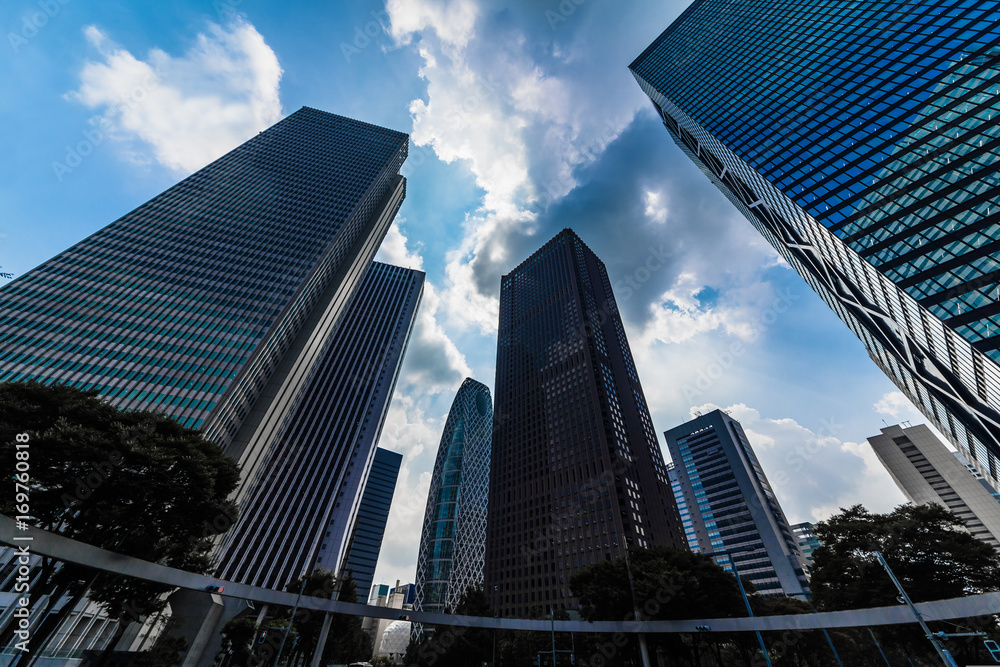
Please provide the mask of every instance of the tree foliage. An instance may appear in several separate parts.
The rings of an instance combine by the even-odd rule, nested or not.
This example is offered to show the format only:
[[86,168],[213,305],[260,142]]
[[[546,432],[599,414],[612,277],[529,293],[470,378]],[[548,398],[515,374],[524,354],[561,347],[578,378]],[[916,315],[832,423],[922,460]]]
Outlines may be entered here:
[[871,513],[860,505],[853,506],[817,525],[815,532],[823,545],[813,552],[814,563],[811,584],[815,602],[822,610],[837,610],[897,604],[897,590],[873,553],[879,550],[912,600],[916,602],[956,597],[1000,589],[1000,559],[993,548],[961,529],[964,524],[960,518],[940,505],[929,504],[916,506],[902,505],[887,514]]
[[[16,435],[28,435],[29,490],[30,524],[93,545],[145,560],[200,573],[210,570],[211,538],[203,533],[199,520],[217,516],[236,517],[236,506],[227,499],[238,483],[238,466],[197,431],[184,427],[166,415],[119,410],[91,393],[62,385],[0,382],[0,460],[14,461]],[[170,586],[103,574],[95,579],[84,567],[65,563],[60,569],[51,559],[44,559],[35,593],[52,593],[50,600],[58,600],[64,593],[81,594],[83,581],[91,581],[88,597],[103,605],[111,617],[137,621],[137,615],[147,615],[165,606],[161,596]],[[17,515],[14,477],[9,475],[0,480],[0,514]],[[39,642],[46,634],[40,630],[35,636]]]
[[[344,614],[331,614],[332,620],[324,650],[321,665],[327,662],[349,664],[353,662],[367,660],[373,653],[371,640],[362,630],[362,618]],[[357,602],[357,585],[350,573],[346,573],[338,589],[334,572],[317,569],[304,578],[300,577],[286,584],[285,591],[297,594],[301,591],[304,597],[331,599],[335,591],[339,600],[347,602]],[[293,658],[300,656],[311,659],[316,649],[326,613],[300,608],[296,613],[291,630],[298,635],[299,640],[294,652],[289,651]],[[278,619],[288,619],[292,609],[287,609],[277,615]]]
[[[494,640],[494,631],[461,626],[445,626],[427,632],[419,641],[411,641],[403,660],[403,665],[421,667],[438,664],[451,665],[458,667],[479,667],[484,663],[491,663]],[[469,586],[462,595],[454,609],[446,612],[466,616],[492,617],[494,613],[487,596],[481,587]]]

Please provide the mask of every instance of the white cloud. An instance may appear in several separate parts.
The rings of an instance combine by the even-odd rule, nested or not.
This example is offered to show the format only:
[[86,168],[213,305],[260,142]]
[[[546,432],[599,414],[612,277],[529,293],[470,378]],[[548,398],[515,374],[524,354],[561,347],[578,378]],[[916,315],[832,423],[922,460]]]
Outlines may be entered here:
[[423,259],[419,252],[419,243],[417,252],[411,252],[407,247],[408,239],[403,233],[401,227],[406,222],[405,218],[397,217],[385,236],[375,259],[382,262],[417,270],[423,270]]
[[480,10],[472,0],[443,0],[439,2],[429,2],[410,0],[388,0],[386,6],[391,18],[391,32],[394,38],[401,43],[409,43],[415,33],[428,29],[433,30],[444,43],[460,47],[465,45],[472,36],[473,28]]
[[[418,394],[437,393],[453,389],[471,372],[464,356],[459,350],[438,321],[441,300],[435,287],[429,280],[425,280],[422,298],[410,337],[401,373],[400,386],[406,386]],[[408,240],[401,229],[404,219],[398,219],[390,228],[376,256],[377,260],[423,271],[423,259],[419,251],[411,251],[408,247]]]
[[[793,523],[824,520],[844,507],[860,503],[875,512],[887,512],[905,500],[866,442],[859,443],[842,440],[844,427],[831,418],[822,420],[815,431],[789,418],[767,418],[751,407],[739,402],[724,409],[742,425],[789,521]],[[710,403],[691,408],[691,416],[712,411],[719,406]]]
[[903,416],[912,414],[915,410],[914,406],[902,392],[896,391],[887,393],[877,402],[873,406],[877,413],[887,415],[897,419]]
[[645,207],[645,215],[651,220],[661,224],[666,222],[669,211],[665,199],[665,194],[661,191],[647,190],[644,195]]
[[86,38],[101,56],[99,60],[85,62],[80,75],[80,87],[67,96],[101,112],[100,126],[121,143],[126,156],[137,162],[148,162],[150,150],[154,161],[179,172],[188,172],[198,169],[277,121],[282,115],[278,89],[282,72],[276,56],[259,32],[245,20],[238,18],[224,26],[209,23],[207,32],[198,34],[192,47],[181,57],[172,56],[159,49],[152,49],[144,61],[114,43],[104,32],[92,25],[85,29]]
[[641,104],[641,94],[595,94],[593,81],[560,74],[556,62],[533,57],[533,38],[522,30],[492,25],[491,40],[478,39],[486,12],[470,0],[390,0],[387,4],[394,38],[401,44],[415,44],[423,63],[419,74],[427,81],[427,98],[414,100],[409,107],[413,118],[412,141],[419,146],[430,146],[445,163],[460,160],[467,164],[483,194],[480,208],[467,218],[463,240],[448,254],[444,303],[451,323],[457,327],[474,326],[487,335],[497,326],[497,289],[499,275],[521,260],[506,253],[511,235],[532,235],[537,214],[550,202],[560,199],[575,187],[574,169],[593,160],[626,127]]
[[780,312],[788,309],[783,296],[775,294],[770,284],[758,280],[742,287],[732,287],[726,290],[724,300],[709,299],[703,295],[714,292],[693,273],[686,272],[679,275],[674,285],[649,306],[651,317],[639,337],[644,345],[651,345],[656,342],[671,344],[681,343],[711,331],[718,330],[747,342],[752,341],[777,320]]

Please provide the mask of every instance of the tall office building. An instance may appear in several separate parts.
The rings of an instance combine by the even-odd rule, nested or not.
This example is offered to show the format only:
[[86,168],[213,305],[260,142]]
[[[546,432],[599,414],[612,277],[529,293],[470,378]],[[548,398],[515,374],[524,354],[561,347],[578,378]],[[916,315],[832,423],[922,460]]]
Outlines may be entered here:
[[1000,101],[996,83],[1000,70],[1000,14],[996,0],[880,0],[860,3],[832,2],[697,0],[629,66],[654,105],[673,139],[864,342],[872,359],[947,437],[997,485],[1000,450],[1000,302]]
[[664,464],[605,266],[572,230],[565,229],[501,280],[495,407],[484,581],[494,609],[504,616],[525,616],[533,609],[579,609],[569,587],[569,578],[583,566],[622,556],[625,548],[684,545],[681,524]]
[[96,391],[122,409],[163,411],[187,426],[199,428],[236,458],[245,472],[254,472],[270,441],[377,250],[405,194],[405,180],[397,174],[407,154],[407,135],[309,108],[302,108],[131,212],[0,289],[0,380],[58,382]]
[[675,462],[669,462],[666,466],[667,473],[678,509],[686,539],[688,548],[695,553],[700,553],[701,550],[691,516],[689,505],[695,504],[695,499],[689,499],[685,497]]
[[[327,340],[312,375],[305,384],[292,411],[273,440],[256,477],[247,482],[236,525],[224,536],[218,575],[224,579],[279,589],[298,576],[318,567],[339,573],[343,567],[352,535],[365,540],[367,525],[359,536],[355,528],[377,445],[423,287],[424,274],[418,271],[373,262],[339,326]],[[372,487],[387,514],[395,475],[389,489]],[[370,574],[364,590],[370,585]]]
[[[350,573],[357,585],[358,601],[363,603],[365,595],[372,587],[372,582],[377,564],[385,529],[403,455],[377,447],[359,505],[353,531],[348,542],[348,548],[341,571]],[[327,539],[333,539],[332,532]]]
[[[304,107],[126,215],[0,289],[0,381],[59,382],[94,391],[122,409],[163,411],[184,425],[200,429],[239,462],[242,473],[238,501],[251,511],[261,500],[252,493],[279,435],[289,433],[287,422],[295,409],[301,418],[303,387],[320,385],[324,374],[317,363],[340,325],[405,195],[405,180],[398,174],[409,145],[405,134]],[[266,566],[263,573],[241,573],[248,579],[275,582],[316,557],[317,522],[329,519],[322,511],[289,530],[305,540],[272,563],[260,560],[269,547],[257,543],[246,557]],[[191,645],[206,614],[204,593],[172,596],[171,604]],[[288,490],[274,487],[272,513],[260,527],[244,523],[237,529],[255,537],[273,529],[275,516],[283,511],[301,517],[306,505],[278,506]],[[345,476],[335,482],[349,489],[351,463],[338,459],[334,466]],[[314,402],[310,419],[320,422],[327,406]],[[388,272],[384,280],[413,281],[413,276]],[[352,475],[366,469],[367,461],[357,454]],[[197,642],[187,660],[196,660],[205,642]],[[362,451],[353,442],[347,456]],[[358,413],[381,419],[374,405],[371,413]]]
[[1000,503],[993,494],[993,490],[983,479],[972,474],[963,460],[958,458],[925,424],[907,428],[895,425],[882,429],[880,435],[869,437],[868,442],[904,496],[913,504],[935,503],[947,508],[964,520],[967,529],[972,535],[1000,550]]
[[684,498],[693,499],[688,508],[697,541],[704,554],[720,554],[713,557],[725,569],[753,582],[757,592],[763,595],[803,596],[808,590],[803,561],[794,535],[740,423],[719,409],[664,432]]
[[417,563],[415,609],[439,612],[455,609],[462,595],[469,586],[482,586],[486,535],[490,462],[493,420],[493,407],[488,387],[470,378],[466,378],[459,389],[453,402],[441,437],[429,488]]

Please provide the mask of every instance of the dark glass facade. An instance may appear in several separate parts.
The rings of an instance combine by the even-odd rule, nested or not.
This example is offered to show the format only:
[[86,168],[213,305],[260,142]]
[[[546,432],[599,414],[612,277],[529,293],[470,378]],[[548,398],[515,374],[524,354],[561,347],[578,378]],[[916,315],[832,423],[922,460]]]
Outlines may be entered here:
[[414,609],[438,612],[455,609],[462,595],[469,586],[482,586],[486,535],[491,447],[493,422],[493,405],[488,387],[470,378],[466,378],[457,393],[448,415],[439,445],[429,489],[417,562]]
[[790,0],[698,0],[629,66],[640,85],[653,102],[672,137],[865,343],[874,361],[995,483],[1000,471],[1000,268],[999,119],[1000,3],[988,0],[900,0],[795,2]]
[[185,425],[202,429],[222,446],[230,443],[314,311],[341,310],[378,246],[403,196],[404,183],[397,173],[407,153],[408,135],[305,107],[104,228],[0,289],[0,380],[58,382],[96,391],[121,408],[164,411]]
[[575,610],[579,607],[569,588],[569,578],[581,567],[624,555],[624,548],[685,545],[680,519],[605,266],[571,229],[567,228],[502,279],[497,361],[496,398],[491,464],[485,570],[485,585],[494,609],[504,616],[523,616],[550,608]]
[[717,563],[731,573],[735,571],[741,578],[750,580],[760,595],[804,596],[809,590],[798,542],[773,492],[761,466],[739,422],[717,409],[670,430],[665,433],[678,484],[687,503],[691,526],[701,553],[713,554]]
[[256,475],[244,480],[239,492],[240,518],[222,542],[219,577],[254,585],[279,588],[315,566],[339,572],[345,560],[364,489],[423,288],[423,272],[373,262],[335,333],[327,339],[312,374],[300,390],[297,400],[271,442]]
[[350,573],[357,583],[358,602],[364,602],[366,593],[371,589],[386,524],[403,455],[381,448],[377,448],[358,508],[357,517],[342,570]]

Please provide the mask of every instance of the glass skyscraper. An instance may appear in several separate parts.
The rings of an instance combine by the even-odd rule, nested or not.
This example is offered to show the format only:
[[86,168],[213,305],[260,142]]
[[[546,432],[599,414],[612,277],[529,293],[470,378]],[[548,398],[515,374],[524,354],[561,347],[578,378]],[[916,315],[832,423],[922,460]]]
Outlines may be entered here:
[[653,103],[674,140],[863,341],[874,361],[996,485],[1000,467],[1000,270],[1000,88],[1000,3],[993,0],[823,0],[811,4],[788,0],[697,0],[629,66]]
[[740,423],[719,409],[664,432],[681,494],[685,498],[696,543],[701,553],[712,554],[718,564],[728,571],[753,582],[756,591],[763,595],[804,596],[808,590],[803,560],[794,534]]
[[407,154],[408,135],[304,107],[142,205],[0,289],[0,380],[59,382],[95,391],[123,409],[163,411],[187,426],[199,428],[246,465],[260,454],[261,438],[279,422],[315,358],[317,347],[330,333],[379,246],[403,198],[406,182],[397,174]]
[[[220,571],[244,581],[279,587],[317,564],[333,570],[343,562],[380,428],[423,285],[423,273],[371,263],[405,195],[405,180],[398,174],[409,146],[406,134],[304,107],[142,205],[0,289],[0,381],[58,382],[93,391],[123,409],[161,411],[219,443],[240,464],[242,475],[237,500],[244,515],[219,545]],[[175,618],[183,618],[192,661],[206,649],[195,622],[223,623],[242,603],[212,600],[202,592],[176,591],[170,598]],[[209,609],[217,604],[230,604],[225,615]]]
[[459,389],[453,402],[441,437],[429,488],[417,563],[414,609],[438,612],[455,609],[462,595],[469,586],[482,586],[485,553],[490,463],[493,421],[493,405],[488,387],[467,377]]
[[659,546],[684,547],[684,537],[667,474],[605,266],[571,229],[565,229],[501,280],[495,407],[484,584],[494,609],[504,616],[525,616],[534,611],[579,609],[569,587],[569,578],[583,566],[623,556],[625,549]]
[[357,512],[357,516],[342,570],[351,574],[357,584],[358,602],[365,602],[367,593],[371,588],[385,529],[403,455],[383,448],[376,448],[374,456]]
[[223,538],[219,571],[220,578],[279,589],[303,573],[318,567],[341,572],[359,514],[362,496],[422,292],[424,273],[376,262],[369,269],[337,330],[326,340],[314,370],[301,389],[293,409],[276,434],[253,478],[243,479],[238,522]]
[[669,462],[666,466],[668,476],[680,516],[688,547],[692,551],[698,553],[701,551],[691,516],[688,499],[684,495],[683,488],[681,484],[675,462]]

